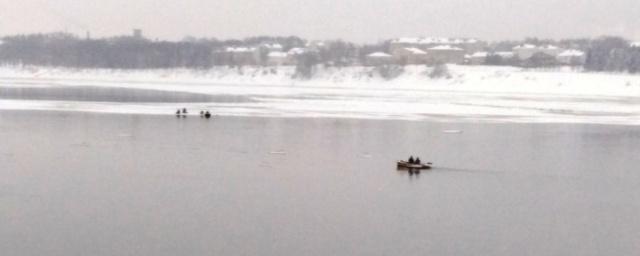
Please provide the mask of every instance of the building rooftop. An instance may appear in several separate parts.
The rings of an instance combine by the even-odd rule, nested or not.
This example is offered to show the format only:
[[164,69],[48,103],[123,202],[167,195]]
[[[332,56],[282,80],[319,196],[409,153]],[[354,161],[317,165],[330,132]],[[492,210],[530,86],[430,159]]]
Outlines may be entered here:
[[255,48],[243,47],[229,47],[225,49],[227,50],[225,51],[230,52],[235,52],[239,53],[244,52],[251,52],[255,51]]
[[582,51],[573,49],[568,49],[570,50],[566,50],[559,54],[558,56],[563,57],[580,57],[585,55],[586,54]]
[[392,41],[393,43],[412,44],[453,44],[455,45],[469,43],[476,43],[479,41],[476,39],[452,38],[434,37],[402,37],[404,38],[399,38]]
[[315,41],[311,41],[306,44],[307,47],[316,48],[326,47],[325,46],[325,42],[321,40],[313,40]]
[[303,54],[307,52],[307,49],[305,48],[293,48],[288,51],[289,56],[290,55],[298,55]]
[[453,43],[458,39],[440,38],[424,38],[419,42],[422,44],[444,44]]
[[470,57],[475,58],[483,58],[488,56],[490,54],[487,52],[477,52],[471,55],[470,56]]
[[537,46],[532,44],[522,44],[524,45],[519,45],[513,48],[516,49],[533,49],[537,48]]
[[403,43],[412,44],[416,44],[420,42],[420,38],[413,38],[406,37],[402,38],[399,38],[392,41],[395,43]]
[[539,48],[544,49],[555,50],[560,49],[559,47],[552,45],[545,45]]
[[280,44],[276,43],[272,44],[266,43],[267,44],[263,44],[260,46],[265,47],[271,50],[282,50],[283,48],[284,47]]
[[496,52],[493,54],[504,58],[511,58],[515,56],[514,52],[504,51],[500,51],[502,52]]
[[454,47],[450,45],[442,45],[434,47],[428,49],[431,50],[441,50],[458,51],[463,51],[463,49],[456,47]]
[[288,55],[287,53],[279,51],[273,51],[268,54],[268,57],[279,58],[277,57],[281,58],[289,56]]
[[427,54],[426,52],[420,49],[412,47],[407,47],[409,48],[405,48],[405,49],[413,54],[414,54],[418,55]]
[[382,52],[377,52],[367,55],[369,57],[392,57],[392,55]]

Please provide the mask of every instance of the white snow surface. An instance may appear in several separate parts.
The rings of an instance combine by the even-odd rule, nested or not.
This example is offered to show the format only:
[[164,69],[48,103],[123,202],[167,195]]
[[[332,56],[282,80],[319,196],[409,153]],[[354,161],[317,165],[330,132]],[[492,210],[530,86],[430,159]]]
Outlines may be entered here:
[[[11,66],[0,67],[0,110],[42,110],[171,115],[177,108],[186,107],[194,110],[209,109],[219,116],[311,117],[453,121],[586,123],[640,125],[640,76],[627,74],[585,73],[566,68],[550,70],[528,70],[510,67],[466,66],[449,65],[451,79],[432,79],[427,76],[431,69],[423,66],[407,66],[403,74],[390,81],[379,76],[373,67],[318,68],[313,79],[305,81],[293,79],[295,67],[250,67],[238,68],[218,67],[207,70],[193,70],[183,69],[127,71],[123,70],[54,68]],[[197,93],[212,95],[246,96],[252,100],[247,102],[131,103],[1,99],[2,87],[66,87],[70,86],[111,87]]]

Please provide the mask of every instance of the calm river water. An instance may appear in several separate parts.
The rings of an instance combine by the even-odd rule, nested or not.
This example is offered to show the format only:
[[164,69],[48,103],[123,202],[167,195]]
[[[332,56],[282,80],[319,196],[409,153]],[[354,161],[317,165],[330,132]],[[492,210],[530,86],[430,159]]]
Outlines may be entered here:
[[[132,115],[23,111],[0,111],[0,249],[3,255],[168,255],[639,255],[640,246],[640,128],[631,126],[540,124],[445,123],[338,119],[218,118],[207,121],[194,116],[184,119],[171,116]],[[395,170],[395,161],[411,154],[436,164],[435,170],[413,175]],[[463,133],[444,133],[453,129]]]

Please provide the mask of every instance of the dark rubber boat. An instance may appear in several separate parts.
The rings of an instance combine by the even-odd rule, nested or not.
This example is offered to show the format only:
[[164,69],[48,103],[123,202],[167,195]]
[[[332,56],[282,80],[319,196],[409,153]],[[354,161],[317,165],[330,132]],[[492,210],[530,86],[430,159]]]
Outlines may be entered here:
[[398,161],[397,164],[397,168],[400,170],[427,170],[432,169],[432,163],[422,164],[410,163],[406,161]]

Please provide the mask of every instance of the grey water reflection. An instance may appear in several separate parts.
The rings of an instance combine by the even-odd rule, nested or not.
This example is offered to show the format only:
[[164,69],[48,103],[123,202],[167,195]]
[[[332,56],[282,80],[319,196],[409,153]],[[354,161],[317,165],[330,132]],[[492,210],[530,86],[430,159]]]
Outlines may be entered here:
[[[213,120],[160,116],[14,111],[0,111],[0,220],[0,251],[7,255],[409,255],[635,255],[638,251],[638,231],[640,227],[640,157],[640,130],[635,126],[451,123],[310,119],[242,118],[221,117]],[[418,174],[398,171],[394,162],[411,154],[434,163],[435,169]],[[442,133],[450,128],[465,131],[457,134]]]

